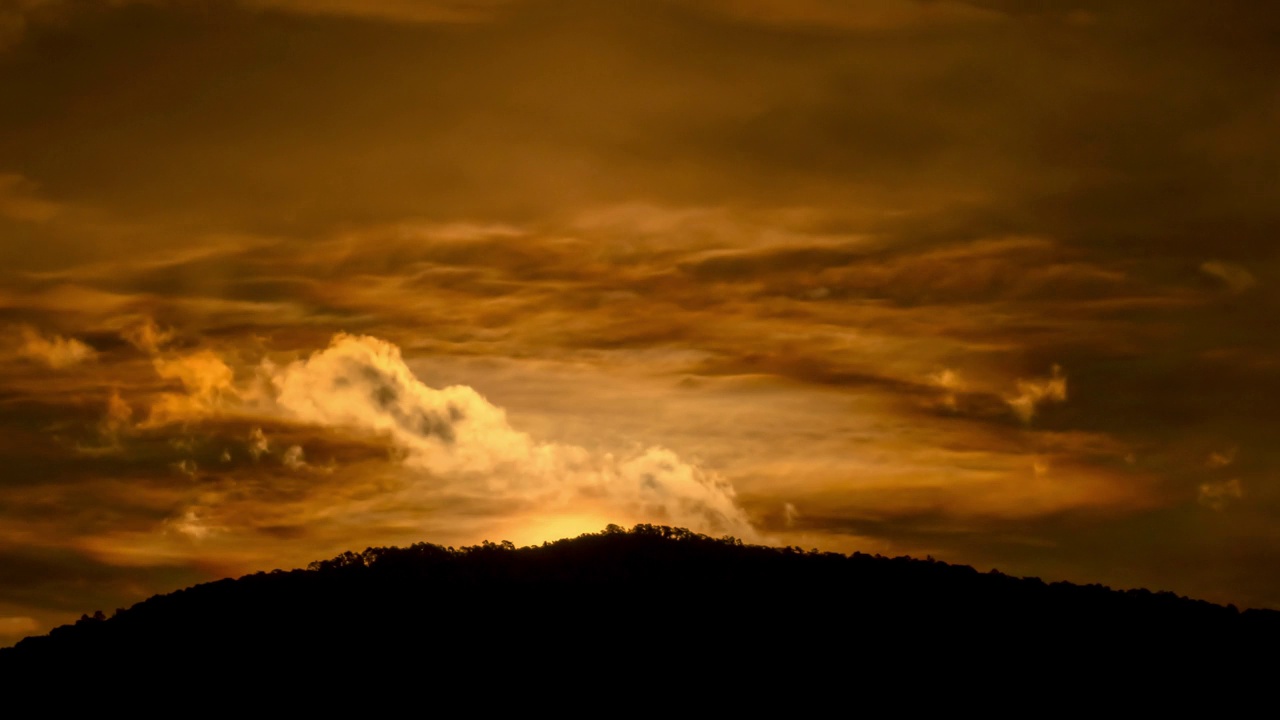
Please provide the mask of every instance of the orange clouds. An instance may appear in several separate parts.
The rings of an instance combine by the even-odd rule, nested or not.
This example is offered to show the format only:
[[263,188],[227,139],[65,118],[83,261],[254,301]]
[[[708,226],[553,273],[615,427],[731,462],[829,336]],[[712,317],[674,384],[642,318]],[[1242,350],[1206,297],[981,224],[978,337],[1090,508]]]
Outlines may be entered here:
[[790,25],[816,29],[852,31],[885,31],[923,26],[996,21],[1000,16],[964,3],[945,0],[938,2],[919,2],[915,0],[863,0],[854,4],[837,0],[793,0],[784,3],[773,0],[713,0],[709,5],[738,19],[768,24]]
[[1060,368],[1055,364],[1050,377],[1037,380],[1017,380],[1018,394],[1007,398],[1007,402],[1017,416],[1026,423],[1031,421],[1040,405],[1048,403],[1063,402],[1067,399],[1067,381]]
[[29,635],[37,633],[41,629],[40,624],[36,619],[26,616],[0,617],[0,643],[11,644]]
[[44,364],[53,369],[62,369],[95,359],[96,353],[89,346],[78,340],[57,335],[46,336],[34,328],[24,325],[16,329],[19,336],[17,351],[18,355]]
[[463,23],[483,21],[492,17],[496,12],[519,0],[238,0],[249,6],[266,10],[318,15],[329,15],[417,23]]
[[151,318],[145,318],[140,322],[129,325],[121,331],[121,336],[139,350],[152,355],[157,354],[163,346],[173,339],[173,332],[159,328]]
[[[26,222],[42,222],[52,219],[60,211],[60,205],[41,196],[27,179],[20,175],[12,173],[0,173],[0,216]],[[4,14],[0,9],[0,49],[4,48]]]
[[499,498],[515,498],[543,503],[605,502],[630,516],[651,516],[666,522],[751,538],[756,536],[744,512],[735,504],[733,488],[720,477],[684,462],[669,450],[653,447],[631,457],[597,456],[580,447],[537,441],[510,426],[504,413],[469,387],[452,386],[437,390],[426,386],[409,371],[396,347],[371,337],[337,336],[329,348],[271,373],[277,391],[276,402],[291,417],[309,423],[387,434],[406,451],[405,464],[426,471],[439,480],[461,481],[472,492],[492,492]]
[[1197,499],[1200,504],[1217,511],[1222,511],[1232,502],[1241,499],[1244,495],[1244,489],[1239,479],[1234,478],[1229,480],[1204,483],[1199,486]]
[[[538,539],[610,523],[659,522],[820,547],[918,553],[1045,574],[1144,567],[1165,587],[1230,586],[1231,601],[1280,602],[1269,568],[1280,562],[1273,430],[1280,421],[1273,241],[1280,229],[1276,108],[1276,14],[1245,3],[1127,2],[1080,13],[1060,3],[869,0],[558,1],[266,0],[103,2],[24,0],[0,9],[0,177],[0,435],[0,577],[0,617],[48,619],[89,597],[130,598],[222,572],[245,572],[384,543]],[[1240,563],[1220,573],[1224,545]]]
[[1244,292],[1255,286],[1258,282],[1253,274],[1243,267],[1237,264],[1218,261],[1207,261],[1200,265],[1201,271],[1221,281],[1231,292],[1238,293]]
[[238,399],[240,394],[234,385],[234,372],[216,353],[204,350],[171,358],[156,357],[154,361],[155,371],[161,378],[178,381],[184,389],[182,393],[164,392],[152,406],[148,424],[163,424],[190,419],[196,419],[219,410]]

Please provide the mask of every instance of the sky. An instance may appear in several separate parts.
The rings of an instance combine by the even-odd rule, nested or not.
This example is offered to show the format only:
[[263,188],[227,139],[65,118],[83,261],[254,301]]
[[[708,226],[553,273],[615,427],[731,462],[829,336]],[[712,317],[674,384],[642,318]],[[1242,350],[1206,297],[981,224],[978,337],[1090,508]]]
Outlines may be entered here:
[[1277,235],[1280,230],[1280,11],[1250,0],[290,0],[0,0],[0,644],[199,582],[306,563],[368,546],[513,540],[521,545],[646,521],[776,545],[934,558],[1018,575],[1166,591],[1247,607],[1280,608],[1280,352]]

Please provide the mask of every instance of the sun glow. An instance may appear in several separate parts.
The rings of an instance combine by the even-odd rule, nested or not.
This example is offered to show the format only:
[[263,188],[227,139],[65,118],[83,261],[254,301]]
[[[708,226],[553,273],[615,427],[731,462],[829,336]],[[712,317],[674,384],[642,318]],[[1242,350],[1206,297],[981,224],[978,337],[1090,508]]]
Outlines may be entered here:
[[611,519],[604,515],[587,512],[532,516],[523,518],[499,527],[502,537],[497,540],[508,540],[519,547],[575,537],[583,534],[600,532],[611,523],[624,525],[615,518]]

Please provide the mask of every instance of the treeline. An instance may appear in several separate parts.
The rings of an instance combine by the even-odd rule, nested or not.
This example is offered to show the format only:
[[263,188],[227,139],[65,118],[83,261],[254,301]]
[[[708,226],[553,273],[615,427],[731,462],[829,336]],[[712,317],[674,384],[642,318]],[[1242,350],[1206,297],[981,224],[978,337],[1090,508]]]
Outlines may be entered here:
[[680,528],[642,524],[519,549],[507,541],[454,549],[420,542],[409,547],[371,548],[312,563],[306,570],[276,571],[209,583],[149,599],[110,617],[98,614],[0,652],[0,672],[30,674],[123,667],[217,672],[232,667],[259,672],[274,667],[322,666],[334,671],[371,662],[408,663],[437,670],[491,662],[530,672],[546,671],[547,658],[606,658],[628,665],[717,662],[837,662],[842,672],[882,670],[887,662],[971,672],[970,653],[979,652],[1005,663],[1061,663],[1082,653],[1096,661],[1221,658],[1274,647],[1280,636],[1280,612],[1238,609],[1146,590],[1119,592],[1102,586],[1044,582],[935,561],[749,545],[733,538],[712,538]]

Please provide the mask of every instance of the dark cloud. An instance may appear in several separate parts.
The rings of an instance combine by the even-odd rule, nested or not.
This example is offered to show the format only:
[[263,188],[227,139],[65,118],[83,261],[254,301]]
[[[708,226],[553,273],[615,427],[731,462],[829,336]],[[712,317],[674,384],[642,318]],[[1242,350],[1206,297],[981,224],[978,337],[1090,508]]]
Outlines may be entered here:
[[203,580],[205,573],[196,568],[179,565],[138,568],[105,563],[79,552],[38,548],[14,549],[0,553],[0,569],[8,580],[0,591],[0,602],[29,605],[78,615],[98,608],[110,613],[114,607],[102,603],[118,602],[136,595],[135,586],[169,587]]

